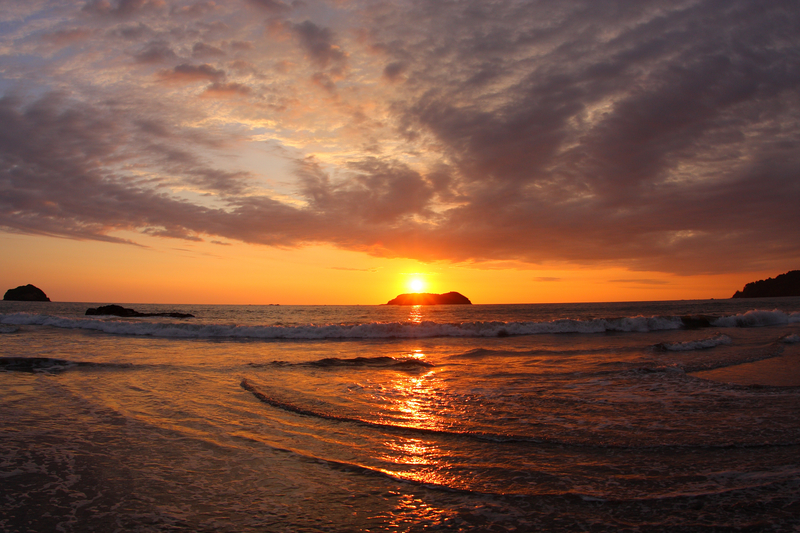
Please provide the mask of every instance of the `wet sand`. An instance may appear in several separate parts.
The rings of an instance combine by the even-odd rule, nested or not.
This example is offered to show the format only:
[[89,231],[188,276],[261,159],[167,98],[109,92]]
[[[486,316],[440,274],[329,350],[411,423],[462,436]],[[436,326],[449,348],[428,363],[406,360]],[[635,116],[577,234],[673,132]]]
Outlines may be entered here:
[[691,375],[701,378],[740,385],[787,386],[800,387],[800,351],[792,350],[791,352],[780,356],[753,362],[740,364],[722,368],[691,373]]

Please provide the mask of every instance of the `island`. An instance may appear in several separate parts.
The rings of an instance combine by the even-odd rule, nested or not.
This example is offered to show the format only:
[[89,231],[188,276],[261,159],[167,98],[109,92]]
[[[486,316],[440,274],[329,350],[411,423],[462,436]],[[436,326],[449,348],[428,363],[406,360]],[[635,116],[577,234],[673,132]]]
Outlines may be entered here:
[[746,284],[742,291],[737,291],[731,298],[784,297],[800,296],[800,270],[793,270],[775,277]]
[[414,293],[402,294],[389,301],[386,305],[457,305],[472,304],[468,298],[457,292],[452,291],[444,294],[418,293]]
[[16,288],[7,290],[3,299],[5,301],[26,301],[49,302],[51,301],[42,290],[30,284],[26,284],[28,285],[16,287]]
[[131,317],[160,317],[183,318],[194,318],[194,315],[187,313],[170,312],[160,313],[145,313],[139,312],[133,309],[127,308],[117,305],[108,305],[95,308],[89,308],[84,314],[88,316],[106,316]]

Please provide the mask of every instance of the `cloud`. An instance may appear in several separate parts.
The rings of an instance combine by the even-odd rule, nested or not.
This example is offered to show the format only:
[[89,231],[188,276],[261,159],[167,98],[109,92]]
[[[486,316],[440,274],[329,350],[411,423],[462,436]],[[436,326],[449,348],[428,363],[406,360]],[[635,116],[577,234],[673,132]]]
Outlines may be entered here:
[[196,42],[192,48],[192,56],[195,58],[217,57],[226,56],[225,52],[219,48],[213,46],[202,42]]
[[[114,241],[119,229],[188,240],[240,241],[282,246],[324,243],[383,256],[452,261],[555,261],[685,274],[742,270],[785,269],[800,261],[800,136],[800,45],[795,35],[800,23],[800,6],[790,1],[601,2],[444,2],[304,4],[251,0],[249,11],[208,1],[166,9],[164,3],[144,0],[87,2],[84,15],[33,27],[23,16],[4,35],[3,95],[0,105],[0,225],[15,231]],[[247,164],[266,142],[291,163],[274,175]],[[52,56],[52,43],[81,43]],[[275,195],[264,183],[279,184]]]
[[196,2],[190,5],[178,6],[173,6],[170,11],[171,14],[189,17],[200,17],[221,9],[215,2],[210,0],[208,1],[204,1]]
[[159,76],[162,81],[173,83],[192,83],[200,81],[220,82],[226,77],[225,71],[219,69],[215,69],[212,65],[206,63],[199,65],[195,65],[184,63],[169,70],[164,70],[159,72]]
[[87,3],[82,9],[84,12],[101,15],[108,15],[118,17],[129,17],[147,11],[160,10],[164,8],[166,4],[163,0],[119,0],[113,4],[108,0],[94,0]]
[[308,20],[298,24],[287,22],[290,29],[298,38],[301,44],[306,51],[308,56],[316,66],[323,69],[333,65],[341,65],[345,63],[347,56],[334,41],[335,37],[333,32],[328,28],[319,26]]
[[669,282],[665,280],[655,279],[615,279],[613,280],[608,280],[609,283],[614,283],[634,285],[669,285]]
[[272,14],[278,14],[285,13],[291,10],[291,7],[285,3],[279,0],[249,0],[249,3]]
[[333,181],[314,160],[306,160],[300,164],[297,173],[301,180],[303,193],[315,211],[329,215],[348,217],[357,223],[395,223],[415,215],[430,216],[427,207],[434,194],[432,186],[419,173],[400,163],[391,163],[370,158],[351,165],[352,172],[345,180]]
[[204,91],[204,96],[211,97],[220,97],[222,98],[238,96],[249,96],[252,92],[251,88],[245,85],[236,83],[213,83]]
[[383,76],[390,81],[394,82],[399,80],[406,69],[406,65],[401,62],[393,62],[385,66],[383,72]]
[[71,28],[57,31],[51,34],[43,36],[44,40],[51,42],[59,46],[67,46],[85,41],[91,37],[92,33],[90,30],[79,28]]
[[178,58],[170,46],[168,42],[162,41],[154,41],[146,44],[134,57],[137,62],[147,64],[163,63]]

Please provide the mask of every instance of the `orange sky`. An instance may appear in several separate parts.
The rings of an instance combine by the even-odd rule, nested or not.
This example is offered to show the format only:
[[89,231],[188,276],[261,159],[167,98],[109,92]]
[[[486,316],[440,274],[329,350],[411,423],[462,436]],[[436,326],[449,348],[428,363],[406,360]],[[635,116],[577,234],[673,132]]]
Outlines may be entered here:
[[0,248],[14,251],[14,260],[4,261],[0,281],[3,290],[30,283],[42,288],[52,300],[110,303],[290,304],[382,304],[398,294],[413,291],[410,284],[413,279],[423,280],[425,292],[441,293],[455,290],[467,296],[476,304],[511,303],[534,303],[728,298],[747,282],[776,275],[770,271],[709,276],[679,276],[614,269],[570,269],[566,268],[536,269],[521,263],[472,264],[424,263],[412,260],[374,258],[362,253],[342,251],[322,246],[288,250],[241,244],[224,247],[193,243],[176,248],[169,239],[148,238],[148,248],[120,244],[0,234]]
[[588,9],[586,2],[405,2],[242,0],[95,0],[72,2],[5,2],[0,19],[0,281],[7,289],[30,282],[61,301],[199,303],[376,304],[408,291],[413,274],[424,280],[428,292],[460,291],[477,303],[609,301],[727,298],[746,283],[800,268],[800,135],[800,79],[800,46],[793,36],[800,21],[800,8],[758,3],[629,4],[619,9]]

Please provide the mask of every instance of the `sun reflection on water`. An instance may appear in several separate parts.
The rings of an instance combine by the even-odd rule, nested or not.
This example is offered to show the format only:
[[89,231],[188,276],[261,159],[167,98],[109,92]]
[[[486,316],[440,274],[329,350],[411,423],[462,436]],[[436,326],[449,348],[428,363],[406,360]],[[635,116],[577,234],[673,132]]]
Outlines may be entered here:
[[421,324],[423,320],[423,305],[415,305],[411,307],[409,313],[408,322],[415,324]]
[[[387,474],[400,479],[412,480],[421,483],[457,487],[463,484],[449,472],[448,454],[436,434],[426,435],[412,434],[406,435],[396,434],[388,437],[384,442],[384,452],[381,459],[394,466],[382,470]],[[432,369],[420,375],[398,377],[391,381],[388,388],[392,392],[385,397],[390,401],[389,409],[393,414],[392,425],[436,431],[446,431],[447,425],[443,416],[443,408],[446,404],[446,387],[437,374],[437,369]],[[425,353],[420,349],[413,349],[408,354],[409,358],[425,360]]]

